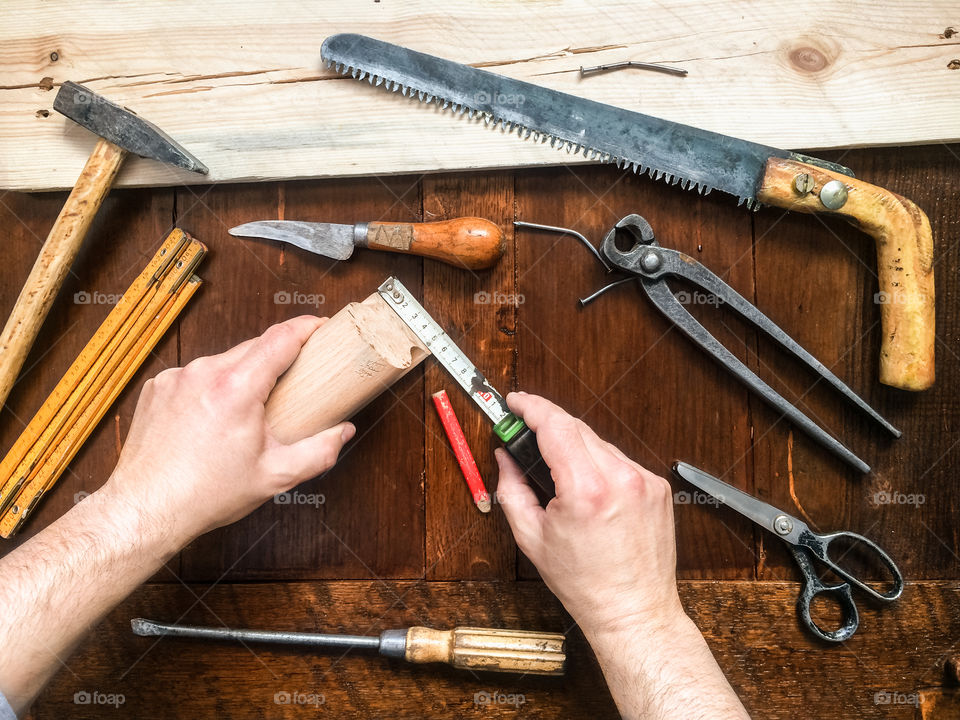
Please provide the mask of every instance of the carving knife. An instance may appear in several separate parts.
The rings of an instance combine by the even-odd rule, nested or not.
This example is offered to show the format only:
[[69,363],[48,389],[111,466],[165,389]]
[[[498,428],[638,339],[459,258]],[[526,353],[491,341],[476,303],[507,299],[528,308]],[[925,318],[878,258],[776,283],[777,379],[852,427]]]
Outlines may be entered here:
[[562,149],[582,153],[590,159],[611,163],[705,194],[714,188],[732,194],[749,207],[762,203],[800,212],[839,215],[860,227],[877,241],[882,340],[880,356],[880,381],[907,390],[923,390],[934,382],[934,289],[932,235],[927,217],[912,201],[855,178],[847,167],[803,155],[746,141],[574,96],[355,34],[340,34],[327,37],[320,52],[324,60],[341,74],[466,115],[484,119],[487,125]]
[[256,237],[285,242],[317,254],[337,260],[349,259],[356,247],[419,255],[435,259],[454,266],[474,270],[489,268],[499,260],[505,249],[503,233],[495,223],[485,219],[473,217],[462,217],[450,220],[424,223],[369,222],[353,225],[317,222],[270,220],[251,222],[231,228],[228,233],[235,236]]

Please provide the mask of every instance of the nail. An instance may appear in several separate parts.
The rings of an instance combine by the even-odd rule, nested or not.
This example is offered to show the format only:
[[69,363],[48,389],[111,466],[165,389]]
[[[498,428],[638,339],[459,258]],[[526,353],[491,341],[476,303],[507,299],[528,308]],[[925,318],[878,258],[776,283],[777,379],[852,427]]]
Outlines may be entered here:
[[346,443],[353,438],[356,432],[356,429],[354,425],[348,422],[344,427],[341,433],[341,439],[343,443]]

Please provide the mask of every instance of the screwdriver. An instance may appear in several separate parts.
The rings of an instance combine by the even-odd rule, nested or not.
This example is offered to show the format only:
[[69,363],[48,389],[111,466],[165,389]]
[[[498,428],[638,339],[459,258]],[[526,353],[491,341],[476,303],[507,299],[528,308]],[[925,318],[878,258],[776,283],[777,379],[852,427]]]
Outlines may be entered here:
[[174,637],[333,648],[377,650],[381,656],[401,659],[418,664],[440,662],[462,669],[558,676],[563,674],[566,660],[564,634],[489,628],[459,627],[452,630],[438,630],[420,626],[383,631],[379,636],[366,636],[186,626],[164,624],[142,618],[131,619],[131,627],[135,635]]
[[505,400],[397,278],[391,276],[378,289],[379,294],[421,341],[494,424],[493,430],[503,443],[505,448],[533,483],[534,489],[543,504],[556,494],[549,468],[542,458],[534,432],[517,416],[509,410]]

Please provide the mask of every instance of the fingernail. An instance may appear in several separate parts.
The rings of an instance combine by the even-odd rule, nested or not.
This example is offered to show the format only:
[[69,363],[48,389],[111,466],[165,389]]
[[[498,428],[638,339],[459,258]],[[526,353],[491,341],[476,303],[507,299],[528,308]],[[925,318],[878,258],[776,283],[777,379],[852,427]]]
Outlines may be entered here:
[[354,425],[348,422],[344,427],[341,433],[341,439],[344,444],[353,438],[356,432],[356,429]]

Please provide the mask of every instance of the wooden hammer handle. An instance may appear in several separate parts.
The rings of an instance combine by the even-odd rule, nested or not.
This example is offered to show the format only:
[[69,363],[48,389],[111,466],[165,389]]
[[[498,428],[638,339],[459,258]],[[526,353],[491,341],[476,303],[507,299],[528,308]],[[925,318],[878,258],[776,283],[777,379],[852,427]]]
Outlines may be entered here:
[[459,267],[474,270],[489,268],[499,260],[505,249],[504,235],[498,225],[486,219],[474,217],[462,217],[449,220],[424,223],[402,223],[374,222],[368,223],[366,238],[362,243],[369,248],[425,256]]
[[[831,213],[844,217],[874,238],[877,246],[879,289],[876,301],[880,308],[882,331],[880,359],[880,382],[894,387],[915,391],[929,388],[934,382],[934,347],[935,343],[933,243],[930,225],[925,213],[911,201],[885,189],[839,173],[791,159],[772,158],[767,162],[766,173],[757,197],[760,201],[790,210],[811,213]],[[847,197],[835,211],[825,207],[820,192],[831,181],[842,185]],[[800,192],[795,185],[798,175],[809,183]]]
[[109,190],[127,152],[101,137],[89,158],[77,182],[53,225],[0,336],[0,406],[5,402],[16,380],[28,353],[79,249],[97,211]]
[[490,628],[458,627],[452,630],[437,630],[425,627],[416,626],[408,629],[406,639],[405,660],[416,663],[442,662],[463,669],[546,675],[562,675],[565,667],[565,638],[563,634]]

